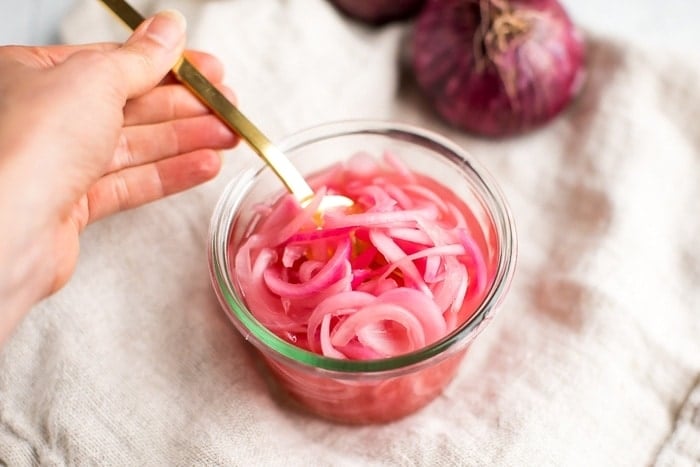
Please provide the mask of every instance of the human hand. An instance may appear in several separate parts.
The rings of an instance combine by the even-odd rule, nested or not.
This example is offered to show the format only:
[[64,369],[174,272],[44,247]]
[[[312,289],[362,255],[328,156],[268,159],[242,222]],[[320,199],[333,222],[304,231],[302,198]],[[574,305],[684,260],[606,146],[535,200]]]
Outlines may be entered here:
[[[182,53],[185,41],[184,18],[173,12],[164,12],[144,22],[123,46],[107,44],[37,48],[23,47],[0,47],[0,224],[3,228],[0,251],[0,343],[33,304],[62,287],[72,274],[78,257],[80,233],[89,223],[108,215],[149,202],[209,180],[218,173],[221,162],[216,150],[233,147],[238,139],[182,86],[163,79]],[[187,56],[231,98],[231,91],[220,85],[223,73],[219,62],[207,54],[191,53]]]

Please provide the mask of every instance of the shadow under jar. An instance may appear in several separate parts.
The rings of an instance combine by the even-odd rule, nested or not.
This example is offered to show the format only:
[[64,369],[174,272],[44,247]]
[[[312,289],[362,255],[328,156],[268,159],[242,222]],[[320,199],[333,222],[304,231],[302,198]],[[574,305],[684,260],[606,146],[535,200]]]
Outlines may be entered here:
[[410,414],[436,398],[453,378],[471,343],[488,322],[506,294],[514,272],[516,256],[516,240],[512,216],[501,192],[488,174],[457,145],[434,133],[405,124],[369,121],[351,121],[327,124],[309,129],[288,137],[278,145],[307,178],[361,151],[380,157],[385,151],[391,153],[413,172],[424,175],[440,183],[465,204],[471,213],[469,226],[482,251],[487,271],[487,282],[482,294],[452,331],[441,339],[416,351],[393,357],[373,360],[352,360],[326,357],[306,350],[281,338],[263,326],[255,317],[255,310],[248,309],[244,293],[237,279],[234,257],[260,217],[256,205],[269,204],[283,194],[280,183],[268,167],[243,172],[230,182],[218,202],[212,217],[209,250],[211,280],[221,306],[243,337],[259,351],[276,384],[307,410],[322,417],[340,422],[357,424],[389,422]]

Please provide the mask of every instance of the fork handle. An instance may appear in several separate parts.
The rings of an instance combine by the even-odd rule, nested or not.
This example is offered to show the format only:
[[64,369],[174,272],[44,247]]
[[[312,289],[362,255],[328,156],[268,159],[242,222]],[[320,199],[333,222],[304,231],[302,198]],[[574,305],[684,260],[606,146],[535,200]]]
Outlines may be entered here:
[[[270,167],[291,193],[300,201],[307,200],[313,196],[313,191],[301,174],[291,162],[268,138],[187,59],[183,55],[172,69],[175,76],[213,112],[221,120],[232,130],[241,136],[251,147]],[[126,0],[101,0],[109,9],[131,29],[134,30],[146,19],[137,11]]]

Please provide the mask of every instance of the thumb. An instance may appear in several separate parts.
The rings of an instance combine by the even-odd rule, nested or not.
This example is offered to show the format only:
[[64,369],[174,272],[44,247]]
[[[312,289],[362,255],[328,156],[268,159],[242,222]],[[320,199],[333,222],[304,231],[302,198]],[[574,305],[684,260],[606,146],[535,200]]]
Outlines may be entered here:
[[130,98],[143,94],[157,85],[175,64],[183,52],[185,43],[186,20],[182,14],[174,10],[166,10],[144,21],[134,32],[124,45],[113,52],[113,57],[119,70],[125,97]]

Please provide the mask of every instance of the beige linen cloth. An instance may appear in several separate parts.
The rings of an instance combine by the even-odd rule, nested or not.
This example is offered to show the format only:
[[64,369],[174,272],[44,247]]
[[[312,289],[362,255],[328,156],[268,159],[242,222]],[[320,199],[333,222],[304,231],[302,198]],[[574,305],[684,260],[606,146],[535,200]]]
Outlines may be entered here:
[[[370,30],[342,18],[322,0],[170,1],[136,3],[146,14],[167,6],[181,9],[189,17],[191,45],[217,53],[226,63],[229,83],[238,93],[243,109],[274,138],[328,120],[365,117],[410,121],[450,136],[474,154],[496,177],[509,199],[518,225],[520,250],[517,274],[506,303],[443,395],[419,413],[386,426],[345,427],[313,418],[270,396],[249,352],[219,308],[209,284],[205,250],[210,212],[224,186],[245,163],[258,162],[244,146],[225,154],[225,167],[217,180],[195,190],[103,221],[84,232],[80,264],[69,286],[34,309],[0,355],[0,458],[6,465],[192,465],[379,466],[383,465],[628,466],[688,466],[700,464],[700,219],[700,61],[589,37],[587,86],[578,101],[550,125],[528,135],[499,142],[465,136],[442,125],[417,94],[410,80],[399,81],[398,66],[405,25]],[[125,31],[96,1],[85,0],[64,25],[66,42],[124,39]]]

